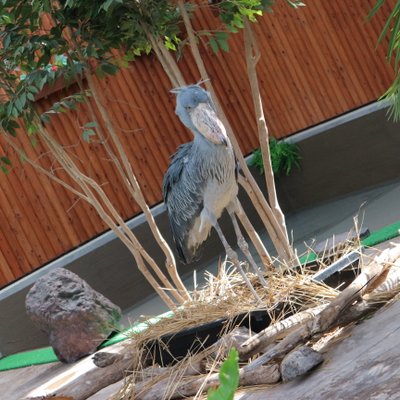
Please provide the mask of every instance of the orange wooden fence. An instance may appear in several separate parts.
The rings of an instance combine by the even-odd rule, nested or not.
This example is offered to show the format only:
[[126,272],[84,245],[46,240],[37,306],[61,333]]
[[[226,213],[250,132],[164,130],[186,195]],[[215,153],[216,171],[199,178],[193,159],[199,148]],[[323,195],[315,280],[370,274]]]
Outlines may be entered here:
[[[375,1],[355,0],[350,2],[313,0],[300,10],[291,9],[282,1],[277,2],[273,14],[267,14],[254,26],[262,54],[258,69],[265,110],[271,133],[275,138],[281,138],[376,100],[390,84],[393,78],[393,69],[385,63],[385,46],[376,48],[377,37],[389,12],[389,4],[370,22],[365,18]],[[0,152],[9,156],[14,166],[8,175],[0,174],[0,288],[105,231],[106,227],[93,209],[65,189],[37,173],[10,150],[0,138]],[[179,144],[192,138],[174,115],[174,96],[169,93],[171,84],[153,54],[134,62],[115,76],[99,82],[106,104],[150,205],[161,202],[161,182],[170,156]],[[237,34],[229,40],[230,53],[213,54],[210,48],[202,45],[201,51],[211,78],[244,152],[249,154],[257,145],[257,134],[245,66],[242,34]],[[90,121],[84,106],[77,111],[53,117],[52,131],[86,173],[104,185],[104,189],[125,220],[138,213],[138,207],[126,191],[102,146],[94,141],[89,145],[82,140],[82,126]],[[39,142],[34,147],[27,136],[20,131],[19,137],[27,155],[38,159],[47,169],[57,167]],[[218,29],[218,22],[209,9],[201,8],[195,15],[195,29]],[[187,48],[179,64],[188,83],[197,82],[200,78]],[[38,101],[42,110],[47,109],[61,94],[55,93]]]

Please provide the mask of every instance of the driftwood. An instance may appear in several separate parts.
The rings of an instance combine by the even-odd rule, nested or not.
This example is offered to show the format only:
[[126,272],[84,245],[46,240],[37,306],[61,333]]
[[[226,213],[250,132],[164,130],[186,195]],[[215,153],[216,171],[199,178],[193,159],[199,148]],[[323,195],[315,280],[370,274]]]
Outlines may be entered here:
[[[254,355],[263,351],[275,341],[287,336],[295,330],[301,325],[313,320],[329,306],[331,310],[338,306],[351,302],[350,299],[363,293],[373,291],[373,295],[365,294],[363,301],[351,305],[347,311],[336,316],[335,322],[332,315],[330,325],[341,325],[349,323],[362,317],[378,308],[382,303],[387,301],[391,296],[390,292],[400,286],[400,260],[396,260],[400,254],[398,248],[394,248],[385,251],[379,256],[364,270],[364,274],[353,282],[352,287],[338,297],[335,301],[328,305],[322,305],[302,311],[266,328],[243,343],[238,350],[240,358],[244,360],[248,359]],[[367,281],[369,276],[373,275],[375,270],[377,278],[374,282],[370,282],[365,289],[360,292],[358,288],[361,288]],[[376,293],[388,293],[385,297],[380,300],[376,298]],[[386,268],[379,273],[381,267]]]
[[127,380],[123,379],[119,381],[102,389],[87,399],[85,400],[101,400],[110,399],[116,398],[113,396],[116,396],[124,386]]
[[114,362],[110,362],[112,356],[108,356],[108,362],[101,363],[102,367],[98,367],[94,362],[91,355],[76,363],[62,373],[27,394],[25,400],[41,400],[48,397],[52,398],[63,397],[69,398],[75,400],[84,400],[104,388],[122,379],[128,369],[132,368],[134,356],[127,346],[119,343],[107,348],[107,355],[115,354]]
[[292,332],[301,324],[312,319],[322,311],[328,305],[321,305],[298,313],[287,318],[268,327],[257,334],[251,337],[238,348],[239,355],[241,360],[245,360],[260,352],[267,348],[270,344]]
[[[137,385],[134,398],[139,398],[142,400],[161,400],[165,398],[176,399],[195,395],[196,393],[205,391],[211,388],[219,385],[219,377],[217,372],[213,374],[180,379],[178,382],[169,376],[149,388],[144,390],[143,385]],[[266,366],[262,366],[255,371],[248,372],[242,368],[239,371],[239,386],[249,386],[265,384],[272,384],[278,382],[280,379],[279,365],[275,364],[271,364]]]
[[207,353],[209,353],[211,357],[216,358],[223,358],[227,356],[231,348],[236,348],[239,353],[239,358],[242,359],[242,353],[241,349],[243,344],[250,340],[252,333],[248,328],[244,327],[237,327],[222,337],[220,339],[207,349]]
[[281,364],[280,369],[282,381],[285,382],[295,379],[300,376],[310,371],[323,362],[323,356],[317,351],[310,347],[306,346],[302,346],[296,349],[285,356]]
[[247,371],[255,371],[260,367],[277,358],[281,358],[300,344],[303,343],[314,335],[325,331],[332,326],[338,318],[341,312],[352,304],[358,298],[365,294],[370,292],[382,284],[389,270],[389,266],[393,265],[400,256],[400,245],[390,249],[387,249],[374,259],[370,264],[366,266],[358,277],[342,292],[320,313],[313,319],[307,321],[287,336],[278,344],[255,360],[243,368]]

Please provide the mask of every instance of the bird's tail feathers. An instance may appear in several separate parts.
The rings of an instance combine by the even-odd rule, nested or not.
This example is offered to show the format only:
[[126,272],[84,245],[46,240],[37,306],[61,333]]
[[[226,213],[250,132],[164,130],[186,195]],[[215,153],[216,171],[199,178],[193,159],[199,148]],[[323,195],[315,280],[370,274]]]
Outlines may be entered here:
[[178,253],[178,255],[182,263],[186,265],[197,261],[201,259],[202,253],[202,248],[201,246],[194,248],[188,248],[190,247],[184,245],[182,246],[178,244],[176,246]]

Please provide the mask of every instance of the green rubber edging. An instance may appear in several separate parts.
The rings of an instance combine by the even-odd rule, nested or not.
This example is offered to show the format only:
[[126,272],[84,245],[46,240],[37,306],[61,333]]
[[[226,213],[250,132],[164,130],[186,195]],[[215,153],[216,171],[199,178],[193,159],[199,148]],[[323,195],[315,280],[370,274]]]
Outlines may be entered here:
[[[386,241],[394,238],[400,235],[400,221],[395,223],[388,225],[378,230],[373,232],[367,237],[360,242],[363,247],[372,247],[376,245]],[[300,264],[303,265],[313,262],[317,260],[318,256],[315,252],[310,252],[300,258]]]
[[[51,363],[59,361],[51,346],[43,348],[33,350],[10,355],[0,359],[0,372],[8,370],[43,364]],[[135,334],[141,333],[151,325],[163,319],[172,317],[174,313],[171,311],[167,312],[143,322],[135,324],[131,327],[122,332],[116,334],[106,341],[101,344],[98,348],[103,348],[125,340]]]
[[[37,349],[7,356],[0,360],[0,372],[3,371],[37,365],[50,363],[59,361],[51,347],[45,348]],[[152,318],[147,321],[135,324],[123,332],[115,334],[109,339],[101,344],[98,348],[104,348],[111,345],[125,340],[133,335],[145,331],[148,326],[157,322],[165,318],[170,318],[175,314],[169,311],[156,317]],[[361,241],[361,243],[364,247],[372,247],[378,244],[396,237],[400,235],[400,221],[377,230]],[[317,254],[312,252],[300,258],[301,265],[304,265],[317,259]]]

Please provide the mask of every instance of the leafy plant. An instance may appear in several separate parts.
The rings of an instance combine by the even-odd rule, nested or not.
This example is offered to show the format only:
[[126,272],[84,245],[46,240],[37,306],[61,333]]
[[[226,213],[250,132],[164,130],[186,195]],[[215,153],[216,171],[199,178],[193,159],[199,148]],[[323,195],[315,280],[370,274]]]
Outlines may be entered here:
[[[257,18],[263,15],[264,12],[271,12],[274,4],[274,0],[224,0],[220,1],[209,1],[215,12],[217,12],[221,21],[224,24],[226,31],[208,32],[207,33],[209,44],[215,54],[221,49],[224,51],[229,51],[228,41],[229,37],[228,33],[235,33],[244,28],[244,21],[247,19],[252,22],[256,22]],[[304,6],[304,3],[298,0],[285,0],[290,6],[296,8]]]
[[[379,100],[388,100],[391,106],[389,110],[389,116],[393,118],[394,121],[400,121],[400,0],[398,0],[394,6],[384,26],[378,39],[378,45],[383,41],[385,37],[389,37],[388,49],[386,58],[388,63],[394,61],[394,67],[396,75],[395,80],[389,88]],[[367,18],[371,19],[381,8],[385,3],[386,0],[377,0],[375,5],[370,12]]]
[[[61,0],[56,8],[51,0],[28,2],[21,0],[1,0],[0,5],[0,86],[5,95],[0,102],[0,123],[3,130],[15,136],[22,120],[29,132],[37,131],[36,123],[50,124],[51,115],[76,109],[77,103],[83,102],[88,93],[79,93],[57,101],[46,111],[40,115],[35,103],[37,96],[45,86],[52,85],[62,77],[67,84],[79,80],[93,67],[100,78],[106,75],[113,75],[136,57],[151,51],[151,45],[148,37],[149,33],[165,38],[165,45],[172,50],[179,41],[177,20],[179,16],[173,4],[166,0],[148,0],[123,2],[119,0],[88,1],[84,0]],[[95,130],[85,126],[82,139],[89,143]],[[120,59],[111,50],[123,48],[126,54]],[[42,25],[47,18],[51,23],[51,29]]]
[[221,366],[219,374],[220,386],[216,389],[209,389],[208,393],[207,400],[233,400],[235,391],[237,390],[239,383],[239,378],[238,351],[234,348],[232,348],[229,353],[228,357]]
[[[299,168],[300,164],[300,157],[297,145],[283,141],[279,141],[272,139],[269,144],[272,167],[274,174],[277,175],[282,172],[289,176],[294,167]],[[264,166],[260,149],[256,149],[253,153],[252,157],[249,162],[249,166],[255,166],[259,169],[260,173],[264,173]]]

